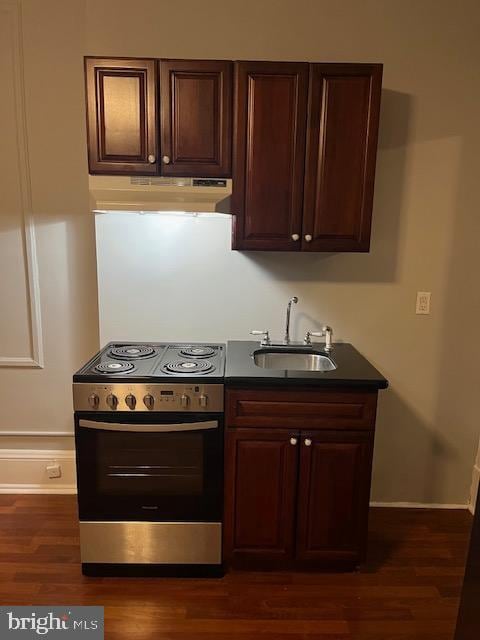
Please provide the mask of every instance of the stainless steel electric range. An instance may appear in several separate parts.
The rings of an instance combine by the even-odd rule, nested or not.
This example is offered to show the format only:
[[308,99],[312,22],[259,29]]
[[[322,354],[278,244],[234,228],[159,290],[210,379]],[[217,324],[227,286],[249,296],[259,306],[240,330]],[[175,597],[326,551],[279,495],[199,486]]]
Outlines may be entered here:
[[224,376],[225,348],[223,344],[110,343],[73,376],[73,388],[82,570],[85,575],[222,575],[223,438]]

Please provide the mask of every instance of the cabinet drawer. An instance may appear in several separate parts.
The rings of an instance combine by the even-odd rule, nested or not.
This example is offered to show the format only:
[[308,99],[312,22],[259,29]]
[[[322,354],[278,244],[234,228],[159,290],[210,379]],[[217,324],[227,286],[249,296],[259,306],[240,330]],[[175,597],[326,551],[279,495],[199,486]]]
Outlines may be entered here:
[[323,429],[353,429],[368,430],[374,428],[376,411],[377,392],[351,390],[331,391],[311,389],[293,390],[267,389],[250,390],[246,389],[236,389],[226,390],[226,422],[228,427],[251,427]]

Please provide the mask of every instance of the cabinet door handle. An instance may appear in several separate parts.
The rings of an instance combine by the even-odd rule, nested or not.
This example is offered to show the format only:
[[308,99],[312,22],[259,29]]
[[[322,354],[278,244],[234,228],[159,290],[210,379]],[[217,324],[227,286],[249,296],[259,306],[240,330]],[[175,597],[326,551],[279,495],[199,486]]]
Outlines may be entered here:
[[298,241],[300,237],[298,233],[297,235],[296,232],[294,235],[293,233],[291,237],[293,241]]
[[311,446],[312,442],[312,440],[308,438],[307,437],[304,441],[305,446]]
[[153,156],[152,154],[148,156],[148,162],[152,164],[154,164],[156,162],[156,158],[154,154]]
[[170,157],[166,155],[165,154],[162,158],[163,163],[165,164],[169,164],[170,162]]
[[291,438],[290,439],[290,444],[294,446],[296,445],[298,441],[297,438],[293,437]]
[[313,237],[309,234],[305,235],[305,241],[307,242],[311,242],[312,238]]

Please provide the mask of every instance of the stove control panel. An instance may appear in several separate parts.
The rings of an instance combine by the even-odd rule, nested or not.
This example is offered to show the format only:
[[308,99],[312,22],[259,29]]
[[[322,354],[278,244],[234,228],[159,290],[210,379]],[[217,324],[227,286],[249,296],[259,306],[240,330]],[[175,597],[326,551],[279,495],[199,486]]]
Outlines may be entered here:
[[222,412],[224,405],[224,386],[220,384],[136,384],[121,383],[117,384],[83,383],[73,383],[74,410],[79,411],[150,412],[148,411],[165,412],[183,411],[192,412]]

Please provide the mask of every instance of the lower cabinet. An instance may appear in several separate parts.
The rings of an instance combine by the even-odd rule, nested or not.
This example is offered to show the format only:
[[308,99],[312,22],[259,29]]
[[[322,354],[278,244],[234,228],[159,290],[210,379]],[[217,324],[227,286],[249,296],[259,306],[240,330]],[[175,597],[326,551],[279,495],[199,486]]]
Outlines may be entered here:
[[224,557],[227,565],[238,568],[259,569],[275,569],[296,568],[304,570],[323,568],[352,569],[365,559],[374,430],[320,429],[316,430],[272,428],[230,428],[226,428]]
[[313,433],[301,432],[299,447],[299,478],[297,495],[296,558],[299,563],[336,564],[350,564],[354,566],[364,559],[366,550],[373,436],[368,432],[347,433],[327,432]]
[[297,447],[290,443],[298,441],[298,434],[284,430],[252,429],[233,429],[226,434],[226,480],[225,533],[226,555],[230,560],[241,559],[249,560],[256,566],[257,561],[268,568],[289,564],[294,554],[296,494],[298,464],[297,459]]

